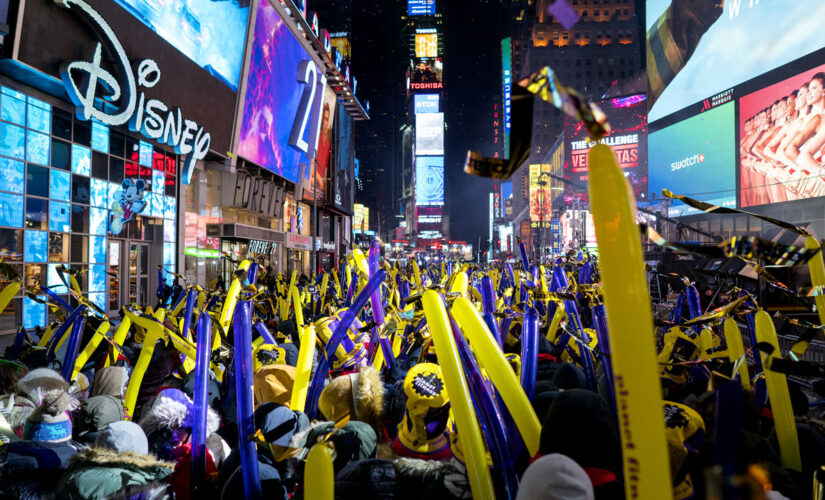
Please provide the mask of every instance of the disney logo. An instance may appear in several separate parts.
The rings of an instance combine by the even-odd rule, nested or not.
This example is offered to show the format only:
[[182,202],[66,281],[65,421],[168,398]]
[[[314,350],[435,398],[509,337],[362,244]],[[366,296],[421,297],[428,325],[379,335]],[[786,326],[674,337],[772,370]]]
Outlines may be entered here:
[[[138,63],[136,76],[122,45],[112,29],[99,13],[83,0],[54,0],[56,5],[73,11],[83,17],[96,32],[101,41],[97,43],[91,61],[78,61],[63,63],[60,68],[61,79],[69,97],[76,107],[76,118],[86,121],[93,119],[110,126],[128,125],[129,130],[173,147],[176,153],[184,157],[181,180],[185,184],[189,184],[196,162],[206,157],[211,141],[211,135],[193,120],[185,119],[180,108],[171,108],[157,99],[148,99],[138,88],[152,88],[160,81],[161,71],[153,59],[144,59]],[[119,81],[117,77],[101,65],[103,42],[115,57],[113,65],[124,81]],[[112,104],[119,102],[118,108],[112,113],[94,106],[99,92],[102,100]]]

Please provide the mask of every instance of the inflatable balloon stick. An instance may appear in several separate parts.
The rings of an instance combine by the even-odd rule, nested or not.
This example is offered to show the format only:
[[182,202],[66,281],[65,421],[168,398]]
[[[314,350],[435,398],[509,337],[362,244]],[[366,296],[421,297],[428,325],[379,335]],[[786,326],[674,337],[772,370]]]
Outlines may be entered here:
[[[384,324],[384,312],[382,304],[381,289],[380,286],[371,294],[371,302],[374,320],[376,324],[379,327]],[[379,269],[380,247],[379,243],[377,241],[373,241],[370,246],[368,268],[370,278],[375,275]]]
[[519,246],[520,254],[523,266],[525,271],[529,271],[530,267],[529,261],[526,250],[526,247],[523,241],[520,238],[518,242]]
[[77,375],[106,336],[106,334],[112,325],[108,321],[103,321],[95,332],[92,338],[76,358],[70,380],[74,380]]
[[744,390],[749,391],[751,387],[747,364],[744,359],[744,349],[741,332],[737,323],[733,318],[727,318],[724,323],[724,335],[728,349],[729,359],[735,365],[739,362],[738,374],[739,372],[740,382]]
[[770,370],[772,359],[781,355],[773,321],[768,313],[761,309],[755,315],[757,342],[770,344],[773,348],[773,352],[769,354],[761,352],[762,363],[765,368],[764,373],[780,451],[780,457],[783,467],[801,472],[801,460],[795,420],[791,404],[786,375]]
[[253,368],[251,346],[251,301],[239,301],[234,311],[233,327],[235,347],[235,386],[237,401],[237,416],[240,458],[245,498],[250,499],[258,499],[262,497],[256,444],[253,437],[256,431],[253,402]]
[[[230,324],[232,320],[235,308],[238,300],[238,296],[243,286],[243,280],[236,276],[232,281],[228,291],[222,308],[220,314],[219,324],[224,332],[228,332]],[[248,271],[249,265],[252,263],[248,260],[244,260],[239,266],[238,270]],[[216,335],[214,340],[219,341],[219,336]],[[215,347],[213,344],[213,350]]]
[[209,369],[209,363],[211,352],[211,341],[212,319],[207,313],[201,313],[196,326],[197,332],[197,344],[193,401],[194,414],[193,419],[191,452],[192,450],[192,476],[191,491],[196,499],[196,492],[205,485],[207,464],[206,449],[207,410],[209,406],[208,395]]
[[589,151],[589,193],[597,239],[599,243],[601,272],[607,317],[610,350],[612,354],[617,409],[623,452],[625,490],[627,498],[667,500],[673,498],[668,451],[662,414],[663,407],[654,339],[652,309],[644,269],[643,257],[632,197],[627,183],[609,147],[598,143]]
[[611,400],[611,408],[615,408],[616,399],[615,394],[614,379],[607,322],[605,308],[604,304],[600,304],[593,307],[592,313],[593,319],[593,325],[597,336],[599,349],[603,353],[600,358],[607,383],[607,387]]
[[131,319],[125,314],[113,337],[112,341],[113,345],[110,351],[110,355],[107,356],[104,365],[109,366],[117,360],[118,356],[118,352],[116,346],[121,346],[125,340],[130,328],[132,324]]
[[71,335],[67,347],[61,372],[61,376],[68,382],[71,384],[72,380],[72,375],[79,347],[85,326],[86,322],[86,316],[84,315],[76,319],[72,325]]
[[290,403],[290,408],[294,411],[304,411],[307,395],[308,386],[311,374],[312,365],[316,342],[315,326],[309,326],[299,327],[300,343],[299,354],[297,362],[295,378]]
[[485,329],[485,325],[470,301],[464,298],[457,298],[453,304],[451,311],[462,331],[468,339],[478,359],[480,366],[484,369],[494,385],[498,390],[512,417],[530,455],[534,456],[538,451],[541,425],[531,404],[520,384],[518,379],[508,363],[499,347]]
[[140,353],[129,380],[124,401],[124,411],[129,419],[134,418],[134,412],[138,394],[144,376],[152,357],[157,341],[163,337],[164,331],[162,324],[165,316],[165,309],[159,308],[151,319],[142,317],[129,310],[125,310],[126,314],[135,325],[139,325],[146,329],[146,333]]
[[21,286],[21,282],[12,282],[4,288],[0,294],[0,312],[3,312],[11,301],[17,294],[20,290]]
[[[535,385],[538,359],[539,327],[539,317],[535,308],[529,308],[523,320],[521,342],[522,346],[521,359],[522,364],[521,375],[521,383],[528,398],[531,402],[535,395]],[[580,353],[585,354],[583,347],[580,347]]]
[[[812,287],[821,287],[825,286],[825,263],[821,250],[808,261]],[[814,300],[816,305],[818,315],[821,325],[825,325],[825,296],[821,293],[814,296]],[[792,349],[793,353],[798,358],[802,356],[807,348],[809,343],[801,343],[799,347],[795,346]],[[813,249],[820,248],[819,244],[814,237],[808,236],[805,244],[806,248]]]
[[485,448],[482,435],[473,405],[468,385],[464,375],[444,303],[440,295],[432,289],[424,292],[422,299],[424,311],[445,381],[446,388],[450,398],[462,449],[464,455],[473,498],[479,500],[495,498],[494,489],[487,463]]
[[304,475],[305,479],[305,493],[304,497],[308,500],[334,500],[334,475],[332,451],[324,441],[316,444],[311,448],[307,458],[305,471]]

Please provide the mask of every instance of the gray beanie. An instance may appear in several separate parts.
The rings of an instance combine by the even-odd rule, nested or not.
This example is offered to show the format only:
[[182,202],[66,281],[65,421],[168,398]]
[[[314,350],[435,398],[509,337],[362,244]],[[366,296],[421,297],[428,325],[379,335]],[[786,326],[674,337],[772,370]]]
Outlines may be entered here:
[[528,467],[522,478],[516,499],[521,500],[533,499],[548,500],[594,500],[595,496],[591,481],[585,470],[569,457],[559,454],[551,454],[539,458]]
[[149,450],[147,437],[139,425],[130,421],[117,421],[108,425],[99,433],[94,446],[113,450],[119,453],[124,452],[131,452],[141,454],[148,454]]

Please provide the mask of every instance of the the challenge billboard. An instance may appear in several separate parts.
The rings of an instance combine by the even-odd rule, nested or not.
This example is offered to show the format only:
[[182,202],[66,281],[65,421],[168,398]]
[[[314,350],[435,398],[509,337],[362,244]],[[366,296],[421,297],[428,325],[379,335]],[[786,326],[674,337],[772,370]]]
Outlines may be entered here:
[[237,90],[242,65],[249,6],[249,1],[237,0],[217,2],[212,1],[162,0],[114,0],[121,6],[181,52],[231,88]]
[[415,160],[415,200],[417,206],[439,206],[444,204],[444,156],[417,156]]
[[[598,101],[598,106],[604,111],[611,126],[611,132],[599,142],[609,146],[614,153],[618,163],[626,177],[632,186],[637,199],[644,199],[647,190],[648,176],[646,160],[647,156],[647,128],[645,94],[641,94]],[[583,124],[565,116],[564,137],[564,177],[575,184],[566,184],[565,191],[569,194],[585,192],[589,175],[588,164],[588,152],[595,143],[590,140]]]

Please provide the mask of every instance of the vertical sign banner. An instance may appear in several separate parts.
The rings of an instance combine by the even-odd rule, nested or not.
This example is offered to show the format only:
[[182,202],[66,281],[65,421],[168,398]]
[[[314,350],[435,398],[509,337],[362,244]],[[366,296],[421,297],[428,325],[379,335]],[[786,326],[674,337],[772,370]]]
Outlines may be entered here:
[[488,256],[488,260],[493,260],[493,253],[494,235],[493,230],[495,214],[494,203],[494,194],[489,192],[489,235]]
[[428,113],[426,114],[418,114],[415,119],[416,123],[416,155],[444,155],[444,113]]
[[415,201],[417,206],[434,205],[444,205],[444,156],[427,157],[417,156],[415,162],[416,166],[415,177]]
[[550,172],[551,165],[547,164],[531,164],[529,167],[529,188],[530,220],[533,222],[532,227],[539,227],[542,221],[548,224],[551,218],[552,210],[552,194],[551,185],[549,176],[542,176],[541,173]]
[[512,83],[511,56],[511,38],[503,38],[501,43],[502,61],[503,118],[504,132],[504,159],[509,159],[510,143],[511,115],[511,87]]

